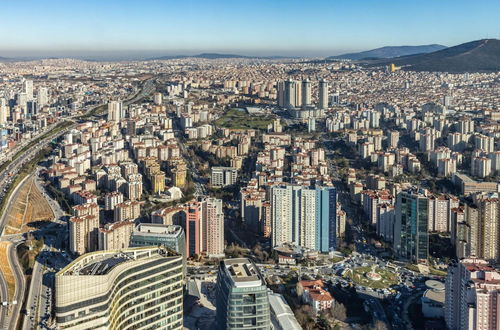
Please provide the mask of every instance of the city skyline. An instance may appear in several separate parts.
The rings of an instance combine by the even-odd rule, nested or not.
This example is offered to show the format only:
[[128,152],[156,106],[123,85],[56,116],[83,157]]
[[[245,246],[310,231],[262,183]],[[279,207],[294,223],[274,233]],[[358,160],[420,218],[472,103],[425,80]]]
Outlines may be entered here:
[[3,329],[209,330],[442,329],[484,330],[500,329],[500,147],[500,24],[500,1],[422,0],[413,2],[390,0],[230,1],[102,0],[2,2],[0,57],[0,317]]
[[[252,2],[248,4],[220,1],[207,3],[195,0],[181,3],[150,0],[139,4],[133,1],[81,2],[67,4],[60,1],[52,1],[42,4],[32,1],[22,3],[7,3],[3,5],[5,16],[0,24],[4,33],[0,56],[9,57],[51,57],[144,58],[167,55],[191,55],[203,52],[232,53],[251,56],[289,56],[320,57],[387,46],[438,44],[452,46],[473,40],[500,37],[492,32],[500,29],[494,13],[500,11],[500,3],[493,1],[484,1],[479,5],[463,1],[426,1],[415,4],[386,1],[381,2],[359,1],[354,4],[344,1],[331,2],[319,0],[311,2],[307,7],[297,1]],[[20,24],[19,17],[23,17],[25,22],[39,22],[36,24]]]

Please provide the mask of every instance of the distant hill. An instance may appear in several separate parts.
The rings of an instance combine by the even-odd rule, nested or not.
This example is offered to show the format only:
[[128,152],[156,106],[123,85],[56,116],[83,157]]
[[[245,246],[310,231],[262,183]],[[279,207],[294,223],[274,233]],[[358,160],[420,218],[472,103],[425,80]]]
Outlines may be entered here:
[[294,57],[278,56],[249,56],[233,54],[209,53],[202,53],[195,55],[177,55],[163,56],[150,59],[151,60],[163,60],[178,59],[191,58],[214,59],[234,59],[238,58],[245,59],[279,59],[292,58]]
[[374,61],[372,65],[387,65],[391,63],[402,67],[406,70],[421,71],[431,71],[457,73],[472,72],[489,72],[500,71],[500,40],[496,39],[483,39],[462,44],[427,54],[422,54],[384,60]]
[[339,59],[362,60],[369,60],[389,58],[419,54],[434,52],[440,50],[444,49],[447,47],[442,45],[436,44],[429,45],[409,46],[388,46],[370,50],[361,52],[344,54],[335,56],[331,56],[326,59]]

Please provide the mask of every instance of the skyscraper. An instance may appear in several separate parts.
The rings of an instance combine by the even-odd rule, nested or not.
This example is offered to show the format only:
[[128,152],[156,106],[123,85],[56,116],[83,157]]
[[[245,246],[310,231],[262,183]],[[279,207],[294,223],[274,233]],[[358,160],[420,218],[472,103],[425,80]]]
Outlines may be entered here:
[[27,100],[33,100],[33,81],[31,80],[24,80],[23,85],[23,93],[25,93],[27,98]]
[[474,197],[474,206],[468,206],[469,212],[466,212],[468,216],[474,218],[469,219],[469,223],[471,232],[471,255],[479,257],[492,262],[500,262],[500,199],[497,193],[491,194],[476,194]]
[[10,116],[9,112],[9,108],[6,100],[4,99],[6,98],[0,98],[0,125],[4,124],[7,122],[7,118]]
[[108,103],[108,121],[119,121],[124,117],[123,110],[123,105],[121,101],[112,101]]
[[255,264],[246,258],[238,258],[234,259],[226,259],[220,262],[217,278],[216,291],[216,324],[214,328],[219,329],[242,329],[265,330],[270,329],[271,324],[269,302],[266,283]]
[[304,107],[304,108],[310,105],[311,105],[311,82],[307,79],[302,81],[302,107]]
[[183,267],[182,256],[171,254],[165,249],[161,247],[140,247],[104,252],[100,251],[82,255],[56,274],[55,281],[55,300],[56,320],[58,328],[71,329],[99,329],[122,330],[150,327],[160,329],[183,329]]
[[319,97],[318,95],[319,102],[318,106],[320,109],[324,109],[328,108],[328,100],[329,96],[328,91],[328,82],[324,80],[320,80],[319,85]]
[[130,241],[130,247],[153,246],[161,245],[171,249],[182,255],[185,255],[185,242],[184,231],[181,226],[175,225],[170,225],[147,223],[139,223],[136,227],[131,236]]
[[277,86],[277,94],[278,106],[281,107],[285,107],[285,82],[283,81],[278,81]]
[[95,251],[98,246],[98,239],[99,217],[94,215],[88,215],[71,217],[69,220],[69,248],[72,253],[79,254],[83,254],[87,252]]
[[296,87],[296,82],[290,79],[290,80],[285,81],[284,100],[284,107],[289,109],[292,108],[296,107],[296,91],[297,85]]
[[317,207],[316,208],[316,247],[319,252],[328,252],[336,249],[337,245],[337,233],[339,224],[337,224],[336,189],[331,187],[318,187],[316,190]]
[[203,228],[202,237],[202,250],[209,256],[224,256],[224,216],[221,199],[207,197],[202,200],[202,230]]
[[184,209],[185,216],[176,223],[183,227],[186,237],[186,256],[190,256],[203,254],[211,257],[224,256],[224,216],[222,208],[222,200],[208,197],[200,197],[200,198],[187,204]]
[[425,191],[417,191],[409,190],[398,193],[396,207],[396,217],[394,233],[394,247],[398,255],[403,258],[415,262],[424,262],[428,259],[429,247],[428,227],[429,213],[429,201]]
[[276,186],[271,188],[271,224],[272,242],[273,246],[277,246],[287,243],[291,243],[303,247],[324,252],[334,250],[336,246],[336,190],[331,187],[321,187],[313,188],[295,185],[289,185],[285,186]]
[[48,89],[45,87],[39,87],[37,95],[37,104],[40,108],[48,104],[49,102],[48,93]]

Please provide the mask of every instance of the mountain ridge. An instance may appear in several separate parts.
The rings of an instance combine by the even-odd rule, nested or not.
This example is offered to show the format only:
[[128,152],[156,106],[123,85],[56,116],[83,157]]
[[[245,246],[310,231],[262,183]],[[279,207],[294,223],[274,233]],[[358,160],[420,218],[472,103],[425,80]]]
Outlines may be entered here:
[[453,73],[476,72],[485,72],[500,71],[500,40],[496,39],[482,39],[461,44],[431,53],[412,55],[403,57],[372,61],[371,65],[388,65],[392,63],[400,67],[404,70],[446,72]]
[[327,59],[339,59],[362,60],[371,59],[392,58],[396,57],[412,55],[417,54],[428,53],[440,50],[447,48],[447,47],[442,45],[436,44],[429,44],[431,45],[401,46],[386,46],[378,48],[360,52],[356,52],[327,57]]
[[170,55],[151,58],[148,60],[161,60],[178,59],[191,58],[214,59],[229,59],[233,58],[252,59],[275,59],[296,58],[292,56],[250,56],[234,54],[216,53],[201,53],[194,55]]

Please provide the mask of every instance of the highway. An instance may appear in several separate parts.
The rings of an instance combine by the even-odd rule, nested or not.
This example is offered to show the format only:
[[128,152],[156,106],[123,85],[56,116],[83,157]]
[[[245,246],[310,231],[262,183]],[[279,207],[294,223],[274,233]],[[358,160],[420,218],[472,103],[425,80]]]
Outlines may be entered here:
[[[0,306],[0,320],[6,320],[6,315],[8,308],[8,307],[3,305],[3,302],[5,302],[8,300],[8,296],[7,289],[5,281],[1,272],[0,273],[0,299],[2,303]],[[8,324],[2,324],[2,329],[6,329],[6,327],[4,327]]]
[[[44,246],[42,252],[36,259],[26,305],[26,309],[29,316],[24,318],[23,329],[32,329],[42,327],[48,328],[47,322],[51,319],[52,311],[51,299],[52,290],[47,283],[53,278],[56,269],[61,268],[68,262],[67,258],[63,258],[58,248],[53,256],[48,250],[48,246]],[[64,134],[76,125],[74,124],[62,130],[47,137],[37,143],[34,147],[11,162],[0,174],[0,198],[2,198],[15,177],[24,164],[32,158],[53,139]],[[59,204],[48,195],[38,175],[41,168],[37,167],[35,174],[29,175],[20,182],[8,198],[6,210],[11,209],[22,183],[34,176],[35,185],[42,192],[54,214],[54,219],[52,223],[39,230],[40,235],[57,227],[66,226],[65,218],[66,214],[61,208]],[[24,298],[25,286],[24,275],[18,261],[16,249],[12,247],[8,254],[16,279],[16,291],[15,298],[18,302],[14,307],[9,320],[1,314],[7,329],[14,328],[17,323]],[[155,91],[154,79],[150,79],[144,83],[141,90],[132,97],[124,102],[126,106],[138,101]],[[67,233],[52,238],[53,246],[61,246],[62,240],[67,239]],[[18,245],[21,240],[19,235],[5,235],[0,239],[16,241]],[[2,234],[6,224],[6,211],[0,217],[0,231]],[[4,292],[6,285],[2,278],[0,278],[0,286],[2,297],[7,296]],[[41,254],[45,255],[42,261],[45,265],[50,262],[54,268],[48,268],[40,263]],[[77,119],[83,115],[64,118],[70,120]],[[86,111],[84,115],[96,108],[92,107]],[[3,307],[1,313],[5,312]],[[47,253],[51,254],[50,259]]]

